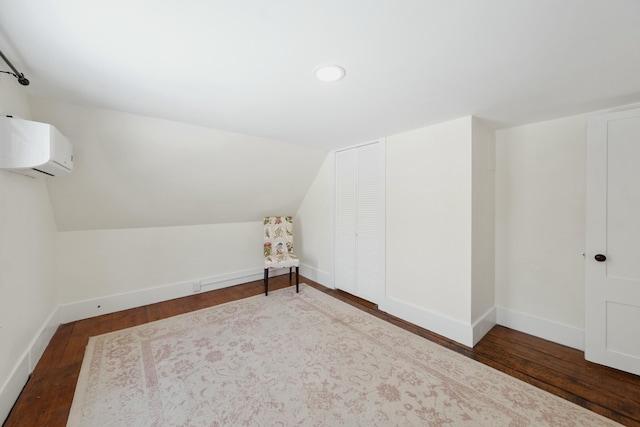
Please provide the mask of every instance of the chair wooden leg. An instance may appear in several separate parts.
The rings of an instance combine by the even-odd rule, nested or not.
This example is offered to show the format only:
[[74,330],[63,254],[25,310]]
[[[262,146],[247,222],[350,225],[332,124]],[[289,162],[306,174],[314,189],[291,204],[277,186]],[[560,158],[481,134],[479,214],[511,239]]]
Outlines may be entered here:
[[289,276],[289,282],[291,282],[292,274],[292,267],[290,267]]
[[264,270],[264,280],[265,292],[265,296],[269,295],[268,294],[268,270],[266,267]]
[[296,266],[296,293],[300,292],[299,291],[299,268],[300,267]]

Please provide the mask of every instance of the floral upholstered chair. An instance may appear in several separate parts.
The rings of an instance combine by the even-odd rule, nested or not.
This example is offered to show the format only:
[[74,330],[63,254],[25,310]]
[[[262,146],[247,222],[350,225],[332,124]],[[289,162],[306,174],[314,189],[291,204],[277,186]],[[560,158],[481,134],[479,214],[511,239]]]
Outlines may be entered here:
[[265,295],[268,295],[268,270],[274,268],[289,268],[289,280],[291,281],[292,268],[296,267],[296,292],[299,292],[299,260],[293,251],[293,218],[289,216],[264,217],[264,273]]

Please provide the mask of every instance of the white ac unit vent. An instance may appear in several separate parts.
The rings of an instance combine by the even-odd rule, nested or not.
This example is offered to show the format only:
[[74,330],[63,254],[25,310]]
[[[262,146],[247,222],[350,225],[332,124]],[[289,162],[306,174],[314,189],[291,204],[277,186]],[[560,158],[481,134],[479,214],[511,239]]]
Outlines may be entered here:
[[68,139],[53,126],[49,124],[26,120],[10,116],[0,117],[0,169],[9,170],[33,177],[65,175],[73,171],[73,151],[72,146]]

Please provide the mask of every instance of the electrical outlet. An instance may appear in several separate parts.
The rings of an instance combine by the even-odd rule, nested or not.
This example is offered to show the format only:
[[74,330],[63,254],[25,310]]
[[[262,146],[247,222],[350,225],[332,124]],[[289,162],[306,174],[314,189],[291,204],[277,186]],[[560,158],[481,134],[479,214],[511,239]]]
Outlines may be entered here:
[[201,290],[201,282],[199,281],[194,281],[193,284],[193,291],[194,293],[202,291]]

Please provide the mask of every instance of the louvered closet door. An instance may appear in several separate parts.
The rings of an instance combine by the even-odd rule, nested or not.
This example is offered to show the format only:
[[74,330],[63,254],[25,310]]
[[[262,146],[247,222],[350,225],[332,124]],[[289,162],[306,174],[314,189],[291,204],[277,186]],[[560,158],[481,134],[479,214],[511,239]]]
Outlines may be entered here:
[[380,143],[376,143],[336,153],[336,207],[337,211],[336,222],[336,287],[372,302],[378,303],[380,289],[382,285],[381,217],[380,152]]
[[335,286],[355,295],[356,289],[356,198],[357,164],[357,154],[355,150],[336,152],[335,168],[336,184],[336,227],[335,260]]

